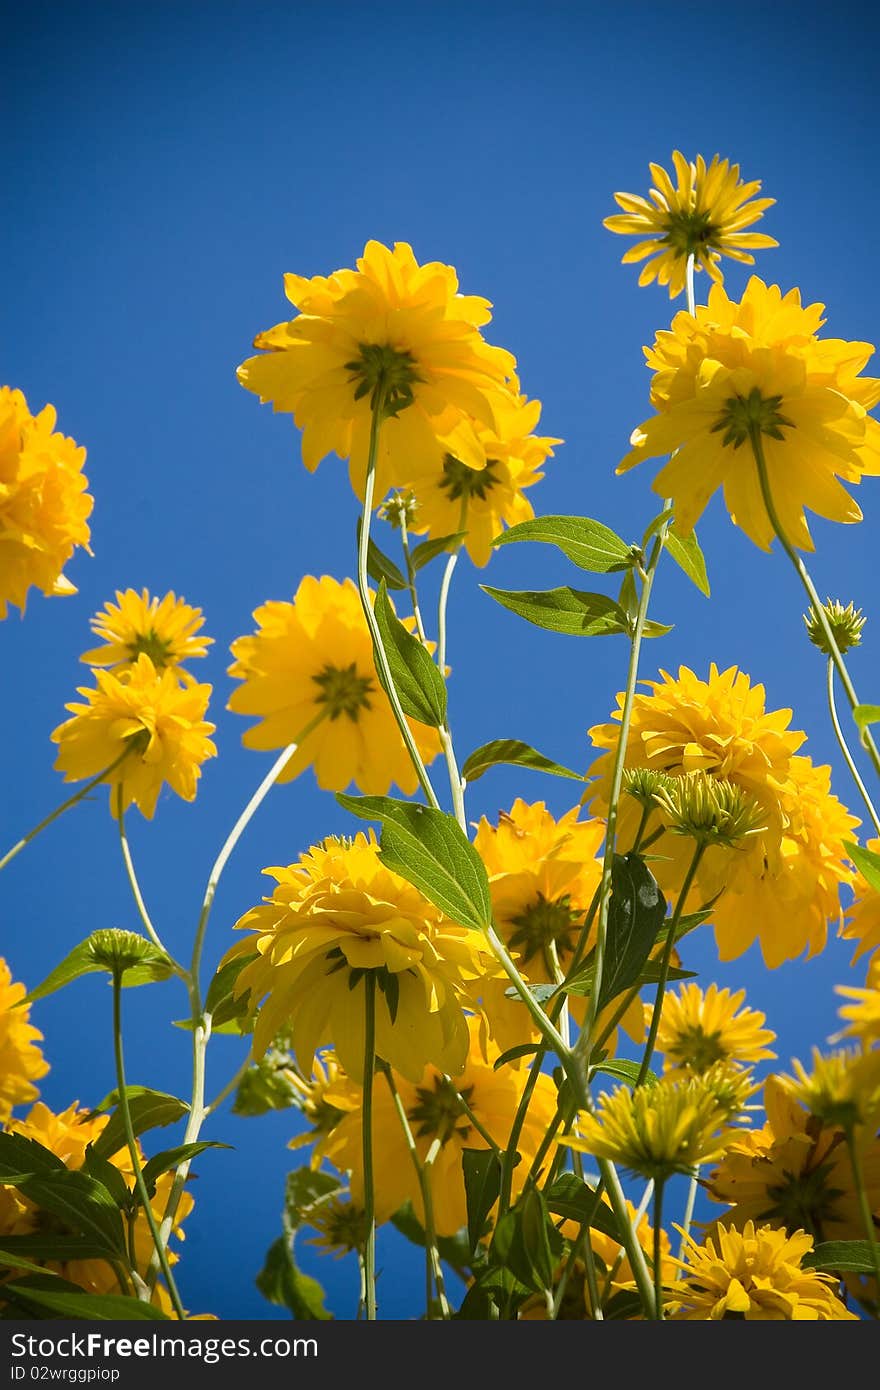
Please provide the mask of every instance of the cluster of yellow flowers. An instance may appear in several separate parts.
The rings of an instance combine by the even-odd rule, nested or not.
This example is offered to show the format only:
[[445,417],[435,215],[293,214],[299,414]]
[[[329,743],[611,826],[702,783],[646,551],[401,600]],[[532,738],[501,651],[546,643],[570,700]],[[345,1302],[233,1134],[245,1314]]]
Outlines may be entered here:
[[[635,664],[610,720],[589,730],[595,753],[580,802],[560,814],[524,800],[470,828],[446,711],[445,597],[459,550],[483,567],[503,532],[535,517],[527,495],[560,439],[537,435],[542,404],[523,395],[512,354],[485,341],[489,301],[461,293],[453,268],[371,240],[354,268],[284,282],[296,316],[260,333],[237,375],[245,388],[295,420],[308,470],[337,454],[362,505],[358,580],[304,576],[292,597],[257,607],[254,632],[233,641],[229,709],[254,720],[244,744],[282,753],[258,795],[312,767],[320,788],[363,793],[363,812],[385,829],[320,840],[287,865],[267,868],[273,890],[236,923],[242,934],[220,962],[227,1016],[252,1037],[251,1069],[279,1057],[288,1097],[308,1122],[292,1146],[312,1145],[310,1172],[328,1180],[298,1212],[322,1251],[359,1253],[367,1316],[375,1316],[375,1225],[411,1215],[424,1240],[437,1309],[449,1315],[439,1250],[468,1228],[461,1266],[474,1307],[523,1318],[670,1317],[676,1319],[853,1320],[853,1304],[880,1316],[880,879],[852,839],[860,823],[831,791],[831,771],[806,755],[790,709],[767,710],[764,689],[738,668],[662,672],[637,693]],[[778,537],[812,594],[808,632],[847,684],[841,653],[860,639],[861,614],[818,602],[797,551],[813,548],[804,509],[843,523],[862,518],[844,485],[880,471],[879,380],[863,376],[871,345],[819,337],[822,309],[753,276],[738,303],[723,288],[722,256],[747,263],[774,238],[748,230],[770,205],[730,162],[675,155],[675,180],[656,164],[649,199],[619,192],[610,230],[645,237],[623,259],[689,302],[647,352],[654,414],[634,431],[619,472],[647,458],[669,457],[653,486],[666,499],[651,552],[623,544],[613,567],[627,572],[617,611],[638,655],[654,568],[671,534],[681,548],[718,488],[734,523],[765,550]],[[212,687],[195,682],[185,663],[207,654],[202,613],[170,593],[162,599],[127,589],[92,620],[100,646],[82,655],[94,678],[52,736],[66,780],[108,783],[115,816],[134,803],[150,819],[165,784],[188,802],[214,746],[205,716]],[[0,613],[33,585],[48,593],[69,590],[60,569],[88,538],[83,451],[52,432],[53,411],[31,418],[20,392],[4,390],[0,409]],[[871,957],[865,987],[840,986],[843,1048],[763,1080],[764,1126],[752,1128],[757,1064],[774,1060],[775,1035],[741,991],[681,982],[680,938],[710,922],[722,962],[740,958],[757,940],[767,968],[823,951],[831,928]],[[46,1069],[21,996],[0,968],[0,1121],[78,1170],[107,1120],[70,1108],[56,1117],[38,1102],[23,1121],[9,1118]],[[436,644],[425,633],[415,585],[421,565],[447,552]],[[185,1159],[154,1184],[154,1221],[176,1224],[189,1212]],[[198,1068],[217,1003],[201,1004],[197,966],[216,879],[211,877],[189,975]],[[106,1261],[53,1261],[67,1280],[95,1293],[126,1291]],[[663,1192],[674,1174],[691,1179],[679,1257],[664,1226]],[[0,1236],[34,1231],[34,1203],[0,1187]],[[156,1235],[142,1207],[130,1233],[134,1271],[147,1279]],[[400,532],[405,574],[374,549],[373,513]],[[443,814],[427,770],[443,754],[456,818]],[[698,1185],[725,1213],[690,1234]],[[567,772],[522,745],[488,757]],[[639,1209],[624,1196],[616,1167],[649,1184]],[[139,1177],[127,1148],[112,1157],[130,1191]],[[428,799],[419,831],[416,805],[387,800],[391,788]],[[389,574],[412,611],[399,619],[386,591]],[[850,1261],[822,1254],[828,1241],[859,1244]],[[704,307],[692,298],[696,270],[714,281]],[[617,1055],[623,1029],[640,1061]],[[603,1073],[620,1083],[593,1094]]]

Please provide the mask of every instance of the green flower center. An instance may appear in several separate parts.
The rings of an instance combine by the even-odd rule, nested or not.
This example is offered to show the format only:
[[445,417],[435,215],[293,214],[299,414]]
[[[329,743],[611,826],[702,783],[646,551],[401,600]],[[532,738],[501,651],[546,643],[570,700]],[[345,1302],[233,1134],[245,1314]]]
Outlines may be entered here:
[[397,415],[402,410],[413,404],[414,398],[413,385],[425,379],[417,373],[415,360],[410,352],[396,348],[388,344],[358,344],[358,357],[345,364],[345,369],[351,373],[350,382],[357,383],[353,398],[358,401],[369,394],[371,409],[380,411],[382,419]]
[[695,1072],[702,1073],[708,1070],[716,1062],[726,1060],[729,1055],[721,1040],[721,1035],[718,1031],[708,1034],[700,1026],[696,1026],[682,1030],[668,1050],[668,1055]]
[[720,229],[712,224],[709,212],[686,211],[678,210],[667,214],[666,233],[660,240],[682,256],[687,256],[714,243]]
[[736,394],[725,401],[722,413],[711,428],[711,432],[724,431],[723,444],[739,448],[753,433],[766,434],[777,440],[783,440],[782,427],[795,428],[794,423],[779,411],[783,397],[779,395],[764,397],[758,387],[753,387],[747,397]]
[[768,1205],[760,1218],[771,1217],[779,1219],[789,1231],[804,1229],[817,1240],[823,1240],[824,1224],[841,1219],[835,1205],[845,1194],[843,1190],[830,1186],[829,1178],[834,1166],[833,1162],[825,1162],[812,1169],[794,1173],[784,1172],[784,1182],[767,1187]]
[[[466,1139],[471,1129],[462,1101],[452,1083],[440,1077],[436,1077],[432,1087],[417,1087],[417,1103],[408,1110],[409,1120],[417,1126],[416,1133],[418,1137],[440,1138],[442,1145],[455,1135],[461,1142]],[[473,1087],[461,1088],[461,1095],[469,1106]]]
[[472,469],[451,454],[446,453],[443,464],[443,474],[439,485],[448,492],[450,500],[469,499],[476,498],[482,502],[500,480],[496,471],[500,466],[498,461],[487,461],[486,467],[481,470]]
[[153,628],[147,632],[139,635],[129,645],[130,659],[135,662],[140,654],[145,654],[149,657],[156,669],[160,670],[173,662],[172,644],[159,636]]
[[338,668],[328,665],[318,674],[311,677],[321,690],[316,700],[327,705],[330,720],[336,720],[343,714],[356,724],[361,709],[370,709],[371,705],[368,696],[375,688],[373,681],[370,677],[358,675],[357,665],[353,662],[347,668]]
[[311,1223],[323,1238],[323,1243],[328,1249],[336,1248],[346,1252],[363,1248],[365,1235],[364,1211],[350,1202],[340,1202],[317,1211],[311,1219]]
[[550,944],[554,945],[559,956],[572,952],[574,948],[578,914],[571,908],[569,895],[564,895],[556,900],[549,900],[539,892],[535,901],[519,915],[511,919],[513,930],[508,943],[510,949],[520,951],[524,964],[537,955],[545,956]]

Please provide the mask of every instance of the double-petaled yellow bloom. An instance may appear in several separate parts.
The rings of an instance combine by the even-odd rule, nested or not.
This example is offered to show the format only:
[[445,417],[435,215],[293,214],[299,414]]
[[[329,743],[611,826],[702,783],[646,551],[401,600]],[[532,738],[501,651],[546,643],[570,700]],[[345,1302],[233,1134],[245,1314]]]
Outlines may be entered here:
[[33,1102],[38,1098],[39,1090],[33,1083],[47,1073],[49,1068],[38,1045],[44,1035],[29,1023],[29,1008],[19,1006],[26,993],[24,985],[13,981],[7,962],[0,956],[0,1125],[6,1122],[16,1106]]
[[[451,1081],[437,1067],[429,1066],[416,1078],[395,1074],[393,1080],[406,1113],[421,1162],[435,1143],[440,1144],[430,1170],[436,1231],[441,1235],[451,1235],[467,1223],[467,1207],[462,1162],[463,1149],[485,1150],[489,1144],[473,1123],[460,1098],[500,1148],[505,1148],[529,1073],[506,1066],[494,1071],[493,1063],[500,1054],[495,1046],[484,1047],[479,1019],[468,1020],[469,1048],[463,1068],[458,1068]],[[382,1076],[375,1079],[372,1123],[377,1220],[387,1220],[409,1199],[420,1221],[425,1222],[422,1194],[390,1087]],[[513,1171],[513,1192],[517,1195],[525,1182],[532,1161],[555,1113],[557,1093],[551,1078],[544,1073],[538,1078],[517,1146],[521,1159]],[[341,1170],[349,1172],[354,1203],[363,1202],[362,1113],[360,1107],[340,1120],[325,1148],[326,1157]]]
[[836,1278],[801,1264],[813,1247],[813,1238],[801,1229],[790,1235],[768,1225],[757,1226],[749,1220],[742,1231],[718,1225],[715,1236],[701,1245],[688,1235],[685,1262],[676,1260],[684,1275],[665,1290],[675,1310],[671,1315],[675,1320],[721,1320],[727,1318],[750,1320],[857,1320],[836,1295]]
[[377,1055],[416,1083],[429,1062],[453,1074],[461,1070],[468,1052],[468,1029],[462,1007],[472,980],[486,968],[481,936],[450,921],[414,887],[382,865],[373,832],[350,841],[329,838],[303,855],[296,865],[264,871],[277,882],[271,897],[242,917],[236,926],[250,934],[229,953],[229,958],[254,956],[239,974],[237,989],[257,1012],[253,1053],[261,1056],[281,1031],[289,1032],[294,1053],[304,1073],[310,1075],[314,1056],[320,1045],[332,1045],[343,1068],[355,1081],[363,1080],[367,983],[370,978],[375,998],[375,1044]]
[[783,293],[752,276],[740,303],[730,299],[719,284],[712,287],[707,305],[675,316],[670,330],[660,331],[645,356],[652,371],[651,403],[657,413],[634,430],[630,450],[617,469],[621,473],[646,459],[672,455],[653,483],[654,491],[672,499],[678,531],[688,535],[714,493],[723,486],[725,503],[734,522],[761,548],[769,550],[775,530],[764,501],[752,438],[756,438],[766,460],[767,480],[775,511],[787,540],[806,551],[814,548],[803,509],[838,522],[858,522],[863,513],[839,480],[855,483],[880,471],[880,424],[866,413],[880,400],[880,379],[859,376],[874,351],[872,344],[818,338],[824,305],[802,306],[798,289]]
[[850,1002],[843,1004],[839,1010],[839,1015],[847,1025],[838,1036],[857,1038],[865,1048],[880,1043],[880,961],[875,956],[869,967],[865,987],[836,986],[836,992]]
[[639,276],[640,286],[656,281],[661,285],[668,285],[671,298],[685,289],[687,259],[693,254],[696,270],[705,269],[714,281],[721,282],[720,257],[724,256],[753,265],[752,250],[778,246],[778,242],[767,234],[746,232],[776,200],[771,198],[755,199],[761,188],[760,181],[741,182],[739,166],[715,156],[708,165],[701,154],[691,163],[677,149],[672,156],[677,185],[663,166],[651,162],[649,166],[654,183],[647,199],[633,194],[615,193],[614,198],[623,211],[606,218],[603,225],[615,233],[645,237],[623,255],[623,263],[647,261]]
[[141,653],[133,664],[121,672],[95,671],[97,687],[79,687],[85,703],[73,702],[66,706],[73,717],[57,727],[50,736],[59,746],[55,767],[64,773],[66,782],[93,778],[106,769],[105,781],[111,786],[111,810],[117,814],[117,787],[122,789],[122,810],[135,803],[146,818],[152,819],[160,791],[166,783],[184,800],[194,800],[202,764],[218,751],[209,737],[216,727],[204,719],[212,687],[190,681],[182,686],[173,668],[157,671],[148,655]]
[[[442,441],[447,447],[440,468],[411,476],[410,487],[417,509],[412,531],[437,538],[465,531],[465,548],[476,565],[485,566],[491,557],[492,542],[506,525],[511,526],[534,517],[533,507],[524,493],[545,475],[540,471],[559,439],[534,435],[541,414],[541,403],[516,395],[496,405],[494,426],[475,420],[461,427],[454,437]],[[474,435],[486,457],[486,467],[476,470],[459,456],[462,439]],[[465,456],[471,459],[475,451],[471,444]]]
[[0,619],[5,618],[9,603],[24,611],[28,592],[33,586],[48,595],[65,595],[77,592],[62,571],[77,547],[88,549],[90,534],[88,522],[94,499],[87,493],[88,481],[83,472],[86,451],[69,438],[55,432],[56,410],[48,404],[34,417],[21,390],[0,386]]
[[[853,884],[854,896],[852,904],[846,911],[840,934],[844,939],[857,941],[857,945],[853,957],[853,964],[867,952],[872,962],[880,957],[880,894],[858,871]],[[867,848],[875,853],[880,852],[880,840],[874,839],[867,842]]]
[[135,662],[142,653],[149,657],[157,671],[170,667],[180,667],[188,659],[206,656],[212,638],[198,634],[204,622],[202,610],[191,606],[170,591],[160,599],[144,589],[139,593],[132,589],[116,592],[116,603],[110,602],[90,621],[93,632],[103,644],[84,653],[80,660],[92,667],[125,667]]
[[[246,746],[260,750],[281,748],[296,741],[299,746],[277,780],[290,781],[312,763],[319,786],[338,792],[354,782],[364,794],[385,794],[394,781],[407,795],[415,792],[419,781],[376,671],[372,643],[357,589],[350,579],[341,583],[328,576],[303,578],[292,602],[270,601],[256,610],[257,632],[235,640],[230,649],[235,660],[228,672],[243,683],[230,697],[229,709],[260,720],[242,736]],[[429,764],[440,750],[438,731],[410,720],[412,733],[424,761]]]
[[[407,486],[415,472],[441,471],[445,449],[440,441],[472,418],[494,430],[497,404],[507,401],[516,363],[508,352],[486,344],[479,330],[491,317],[488,300],[459,294],[455,269],[437,262],[419,265],[409,245],[399,241],[392,249],[370,240],[356,267],[309,279],[291,274],[285,276],[285,293],[300,313],[257,336],[253,343],[260,351],[237,369],[240,383],[279,411],[291,413],[302,432],[302,460],[311,471],[331,452],[348,461],[353,488],[363,496],[374,402],[384,413],[376,472],[377,499],[391,488]],[[458,455],[469,467],[484,468],[487,456],[473,430],[465,429],[457,443]]]
[[[664,1055],[664,1074],[672,1075],[700,1074],[719,1062],[750,1064],[776,1057],[767,1045],[775,1040],[775,1034],[764,1026],[765,1014],[744,1006],[745,991],[732,992],[711,983],[705,992],[694,982],[681,984],[677,992],[670,990],[664,996],[656,1044],[657,1051]],[[645,1005],[646,1023],[650,1023],[653,1005]]]

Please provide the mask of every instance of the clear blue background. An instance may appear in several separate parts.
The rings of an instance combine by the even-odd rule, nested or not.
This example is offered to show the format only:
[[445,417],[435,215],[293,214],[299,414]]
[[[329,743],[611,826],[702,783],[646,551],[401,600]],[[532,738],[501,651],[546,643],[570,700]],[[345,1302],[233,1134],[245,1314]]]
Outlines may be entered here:
[[[856,4],[706,5],[509,3],[301,4],[26,4],[6,9],[2,380],[23,388],[33,409],[53,401],[63,430],[86,445],[94,510],[94,560],[79,554],[68,570],[80,596],[64,601],[33,598],[24,623],[12,617],[2,628],[2,839],[10,843],[63,796],[48,737],[85,674],[77,656],[92,643],[87,620],[121,586],[173,589],[204,608],[216,644],[197,674],[214,682],[220,758],[208,765],[194,805],[166,794],[151,825],[130,816],[133,847],[151,910],[172,950],[187,954],[207,871],[223,837],[270,762],[239,747],[243,722],[226,713],[228,646],[264,599],[289,597],[305,573],[353,574],[356,507],[339,461],[306,475],[290,419],[263,409],[234,379],[255,332],[285,317],[282,272],[315,274],[353,263],[367,238],[410,240],[418,257],[455,263],[464,289],[495,302],[489,337],[518,355],[524,389],[544,402],[543,428],[566,439],[533,498],[539,511],[593,514],[635,540],[657,508],[649,468],[613,477],[632,427],[647,415],[648,380],[640,349],[672,313],[664,291],[636,289],[636,271],[618,262],[629,243],[602,230],[614,190],[647,191],[649,159],[669,164],[671,149],[729,156],[779,200],[761,224],[782,246],[761,255],[759,274],[828,304],[831,335],[872,341],[878,331],[874,74],[878,20]],[[567,564],[532,546],[500,553],[487,575],[461,563],[451,604],[454,728],[462,752],[494,736],[518,736],[581,768],[589,758],[584,730],[606,717],[624,675],[625,645],[614,638],[580,643],[527,628],[480,593],[477,582],[536,588],[572,580]],[[769,707],[793,706],[815,760],[834,763],[838,793],[856,809],[823,708],[823,663],[802,635],[803,594],[783,557],[763,555],[732,527],[716,498],[700,530],[714,591],[708,603],[668,564],[658,580],[654,613],[676,629],[646,649],[643,670],[737,663],[766,686]],[[277,1317],[252,1282],[277,1227],[295,1111],[257,1120],[221,1117],[205,1131],[236,1146],[200,1159],[180,1279],[187,1306],[227,1317]],[[32,985],[95,926],[137,926],[103,794],[49,831],[2,875],[2,949],[17,976]],[[850,948],[834,941],[820,958],[766,973],[756,950],[720,968],[710,933],[690,938],[686,963],[724,984],[744,987],[778,1033],[783,1064],[835,1029],[834,983],[845,977]],[[275,794],[250,829],[221,885],[206,951],[211,968],[229,944],[231,923],[263,893],[262,867],[292,861],[312,841],[352,823],[309,774]],[[53,1066],[41,1089],[50,1106],[95,1102],[113,1085],[109,990],[92,976],[34,1010]],[[167,1024],[187,1012],[181,988],[174,983],[126,994],[129,1079],[187,1094],[188,1036]],[[859,490],[867,521],[856,530],[815,523],[819,590],[874,608],[878,482]],[[390,1318],[416,1314],[422,1257],[386,1231],[380,1235],[381,1312]],[[495,815],[518,794],[566,810],[573,784],[499,771],[472,787],[468,813]],[[350,1318],[358,1296],[351,1262],[316,1261],[303,1245],[302,1262],[325,1278],[333,1311]],[[220,1037],[209,1052],[209,1092],[216,1092],[240,1062],[241,1043]],[[865,700],[879,697],[875,622],[852,666]],[[746,274],[732,268],[727,285],[738,294]]]

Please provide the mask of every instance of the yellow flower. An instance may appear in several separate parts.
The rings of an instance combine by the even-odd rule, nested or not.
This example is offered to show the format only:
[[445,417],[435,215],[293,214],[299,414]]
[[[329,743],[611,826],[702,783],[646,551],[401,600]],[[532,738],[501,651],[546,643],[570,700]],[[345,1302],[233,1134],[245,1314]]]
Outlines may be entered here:
[[605,218],[603,226],[616,233],[647,237],[624,254],[623,263],[639,262],[652,257],[640,272],[639,285],[645,285],[655,280],[661,285],[668,285],[671,299],[685,288],[687,258],[693,253],[697,270],[705,269],[714,281],[721,282],[720,262],[722,254],[746,264],[755,264],[751,250],[779,245],[773,237],[744,230],[759,220],[776,199],[754,199],[762,187],[759,181],[744,183],[739,180],[739,167],[715,155],[708,166],[701,154],[691,163],[676,149],[672,157],[677,179],[676,187],[664,167],[653,162],[649,166],[655,185],[649,190],[649,200],[636,195],[616,192],[615,200],[624,212]]
[[720,285],[712,287],[707,307],[698,306],[695,316],[679,311],[669,331],[660,332],[646,355],[652,371],[651,403],[657,413],[633,431],[632,448],[617,469],[621,473],[646,459],[675,454],[656,477],[653,490],[673,500],[677,529],[688,535],[719,486],[732,519],[760,548],[770,549],[774,531],[762,497],[756,461],[749,441],[752,430],[761,436],[773,504],[789,542],[807,551],[813,547],[803,508],[834,521],[857,522],[863,514],[837,478],[857,484],[863,475],[880,473],[880,424],[866,414],[880,399],[880,380],[859,376],[874,350],[871,344],[816,337],[824,305],[802,307],[798,290],[786,294],[752,276],[740,304],[730,300]]
[[722,1064],[700,1075],[681,1080],[668,1078],[632,1091],[626,1085],[602,1094],[595,1114],[580,1113],[576,1133],[564,1136],[566,1146],[599,1158],[608,1158],[649,1179],[664,1180],[675,1172],[691,1172],[695,1166],[719,1158],[731,1140],[731,1124],[752,1090],[747,1075]]
[[[853,963],[868,951],[872,962],[880,956],[880,895],[859,872],[854,879],[854,900],[846,912],[840,934],[842,938],[858,942],[853,958]],[[867,841],[867,848],[875,853],[880,852],[880,838]]]
[[36,1101],[39,1091],[33,1082],[46,1074],[50,1068],[37,1044],[44,1036],[29,1023],[29,1008],[16,1007],[26,994],[24,985],[13,981],[7,962],[0,956],[0,1125],[6,1122],[15,1106]]
[[[257,716],[261,721],[242,736],[246,746],[260,750],[280,748],[298,740],[299,746],[278,780],[290,781],[312,763],[320,787],[334,791],[345,789],[353,780],[364,794],[386,794],[394,781],[406,795],[417,790],[417,776],[375,669],[372,643],[357,590],[353,582],[307,576],[302,580],[292,602],[269,602],[256,610],[257,633],[236,639],[231,648],[235,660],[228,673],[244,683],[232,693],[228,708],[240,714]],[[438,731],[409,720],[422,759],[429,764],[440,750]]]
[[[496,407],[496,424],[492,427],[475,420],[441,443],[446,447],[440,467],[419,475],[414,472],[409,483],[418,509],[411,530],[435,539],[466,530],[465,548],[476,565],[485,566],[491,557],[492,543],[506,525],[514,525],[533,517],[535,511],[524,493],[544,476],[540,469],[561,439],[535,436],[542,404],[518,395]],[[485,455],[486,467],[478,471],[456,454],[462,437],[474,435]],[[466,455],[473,458],[473,446]]]
[[[735,1133],[717,1168],[710,1175],[707,1186],[710,1197],[731,1207],[724,1217],[725,1222],[741,1229],[746,1221],[769,1221],[792,1232],[803,1227],[819,1241],[864,1238],[864,1228],[843,1133],[839,1126],[824,1126],[809,1115],[776,1076],[770,1076],[764,1086],[764,1101],[767,1119],[762,1129]],[[871,1210],[880,1210],[880,1143],[861,1136],[862,1164]]]
[[813,1248],[813,1238],[801,1230],[790,1234],[767,1225],[757,1227],[749,1220],[742,1232],[719,1225],[716,1237],[701,1245],[688,1236],[685,1262],[677,1261],[685,1276],[665,1290],[676,1309],[672,1316],[675,1320],[721,1320],[729,1317],[750,1320],[857,1320],[836,1295],[837,1280],[832,1276],[801,1265],[805,1257]]
[[77,592],[62,572],[77,546],[88,550],[90,534],[88,523],[94,501],[86,491],[88,481],[83,472],[86,451],[69,438],[54,432],[57,411],[49,404],[33,417],[20,390],[0,386],[0,619],[6,618],[9,603],[24,611],[28,590],[34,586],[47,595],[64,595]]
[[338,1259],[354,1251],[363,1249],[366,1235],[365,1214],[363,1208],[349,1200],[334,1196],[315,1205],[308,1214],[307,1224],[317,1232],[316,1236],[307,1239],[307,1243],[316,1246],[323,1253],[329,1253]]
[[[439,1235],[451,1235],[467,1223],[467,1211],[461,1154],[463,1149],[487,1149],[487,1142],[473,1125],[456,1093],[464,1097],[470,1110],[499,1146],[505,1148],[529,1072],[504,1066],[495,1072],[492,1064],[500,1052],[491,1043],[484,1052],[479,1019],[468,1019],[469,1052],[452,1085],[440,1070],[430,1065],[416,1079],[395,1073],[394,1080],[409,1121],[420,1159],[424,1161],[434,1141],[440,1140],[440,1149],[433,1163],[431,1180],[436,1230]],[[386,1221],[409,1199],[419,1220],[425,1224],[420,1186],[392,1095],[384,1076],[376,1076],[373,1095],[373,1155],[377,1220]],[[549,1076],[540,1074],[517,1146],[521,1159],[513,1171],[513,1195],[519,1194],[556,1107],[557,1090]],[[349,1171],[352,1201],[363,1203],[362,1110],[348,1113],[335,1129],[326,1149],[327,1158],[342,1171]]]
[[161,600],[144,588],[139,595],[134,589],[116,592],[116,603],[109,602],[92,620],[91,628],[104,644],[83,654],[80,660],[93,667],[109,667],[127,665],[136,661],[140,653],[145,653],[158,671],[171,666],[178,666],[188,659],[205,656],[213,639],[197,635],[204,622],[202,610],[191,606],[170,591]]
[[[776,1056],[766,1045],[774,1041],[775,1033],[764,1028],[765,1014],[744,1006],[745,990],[735,993],[711,983],[705,993],[697,984],[689,982],[681,985],[678,993],[667,991],[664,997],[656,1044],[657,1050],[664,1055],[664,1074],[685,1076],[690,1073],[702,1073],[717,1062],[753,1063]],[[646,1024],[650,1023],[653,1005],[645,1005]]]
[[[713,662],[706,682],[683,666],[675,679],[663,671],[659,682],[647,682],[652,693],[635,695],[626,753],[628,768],[649,768],[677,778],[694,771],[732,783],[750,796],[759,808],[762,829],[733,849],[711,846],[703,856],[689,903],[693,909],[723,893],[711,910],[721,960],[732,960],[745,952],[757,937],[769,969],[806,951],[813,956],[825,946],[828,922],[840,917],[839,889],[853,879],[844,848],[857,822],[830,792],[830,770],[796,754],[806,735],[789,729],[791,710],[765,711],[764,688],[734,667],[720,673]],[[597,779],[589,798],[593,811],[605,812],[623,697],[619,696],[613,722],[590,729],[592,742],[603,751],[588,771]],[[656,845],[652,869],[668,896],[677,895],[694,849],[680,837],[665,834]],[[623,844],[631,843],[641,809],[631,796],[622,802],[618,833]],[[660,809],[654,814],[667,826],[670,818]]]
[[835,986],[836,993],[854,1002],[843,1005],[839,1010],[839,1016],[847,1023],[847,1027],[834,1038],[849,1036],[857,1038],[865,1048],[880,1041],[880,959],[874,958],[870,964],[865,988]]
[[[253,343],[262,353],[245,361],[237,371],[241,384],[279,411],[291,413],[302,432],[302,460],[311,471],[330,453],[349,459],[351,484],[363,496],[373,401],[385,390],[386,417],[381,429],[376,484],[379,499],[392,487],[406,486],[414,468],[421,472],[441,469],[443,450],[439,440],[469,416],[493,429],[496,403],[505,399],[516,362],[509,353],[486,344],[478,330],[491,319],[488,300],[459,294],[454,268],[435,262],[419,266],[408,243],[396,243],[392,251],[377,241],[369,241],[355,269],[338,270],[328,277],[285,276],[285,294],[300,312],[297,317],[259,334]],[[482,469],[486,456],[474,438],[466,464]]]
[[[8,1127],[11,1132],[36,1141],[60,1158],[69,1170],[79,1170],[83,1165],[87,1146],[95,1141],[109,1122],[109,1115],[93,1115],[73,1104],[57,1115],[39,1101],[23,1120],[12,1122]],[[0,1187],[0,1244],[5,1236],[30,1234],[46,1229],[45,1219],[31,1201],[10,1187]],[[61,1262],[45,1261],[46,1266],[91,1293],[121,1293],[115,1271],[107,1261],[89,1259]],[[143,1209],[139,1209],[134,1225],[133,1239],[136,1267],[141,1276],[146,1276],[154,1248],[147,1218]],[[157,1179],[151,1208],[158,1223],[163,1218],[174,1176],[166,1172]],[[135,1180],[127,1145],[123,1145],[109,1160],[122,1174],[130,1191],[134,1190]],[[181,1224],[192,1210],[193,1200],[189,1192],[183,1192],[173,1233],[183,1240]],[[158,1286],[152,1301],[159,1307],[167,1303],[164,1289]],[[50,1227],[57,1230],[57,1218],[51,1217]],[[176,1252],[169,1251],[171,1263],[177,1260]]]
[[300,1097],[296,1103],[310,1125],[309,1130],[292,1138],[288,1143],[288,1148],[295,1149],[314,1143],[310,1164],[311,1168],[318,1168],[325,1154],[327,1140],[345,1113],[360,1105],[361,1088],[348,1079],[331,1048],[315,1054],[311,1075],[307,1079],[292,1070],[289,1074],[290,1081]]
[[780,1081],[809,1114],[825,1125],[839,1124],[844,1131],[852,1131],[856,1125],[875,1128],[880,1111],[880,1051],[842,1050],[823,1055],[817,1047],[812,1050],[812,1071],[808,1071],[797,1058],[793,1062],[795,1076],[781,1076]]
[[209,737],[216,727],[204,719],[212,686],[190,682],[182,686],[171,668],[158,673],[148,655],[141,653],[134,664],[120,676],[108,671],[95,671],[97,687],[78,688],[86,702],[66,705],[73,717],[56,728],[50,737],[60,746],[55,767],[65,773],[65,781],[84,780],[109,768],[105,781],[111,786],[111,811],[117,812],[117,787],[121,786],[123,810],[133,803],[151,820],[164,782],[186,801],[194,800],[202,763],[217,752]]
[[242,970],[236,987],[254,1009],[264,1000],[255,1021],[254,1054],[260,1056],[282,1030],[288,1031],[301,1069],[309,1074],[319,1045],[332,1044],[343,1068],[356,1082],[363,1079],[366,979],[369,971],[375,984],[377,1055],[416,1081],[430,1061],[453,1074],[461,1069],[467,1054],[468,1034],[461,1001],[467,983],[483,970],[482,937],[451,922],[415,888],[381,864],[373,832],[347,841],[331,838],[310,849],[294,866],[264,870],[277,883],[272,896],[246,914],[236,925],[252,934],[230,951],[229,957],[257,955]]

